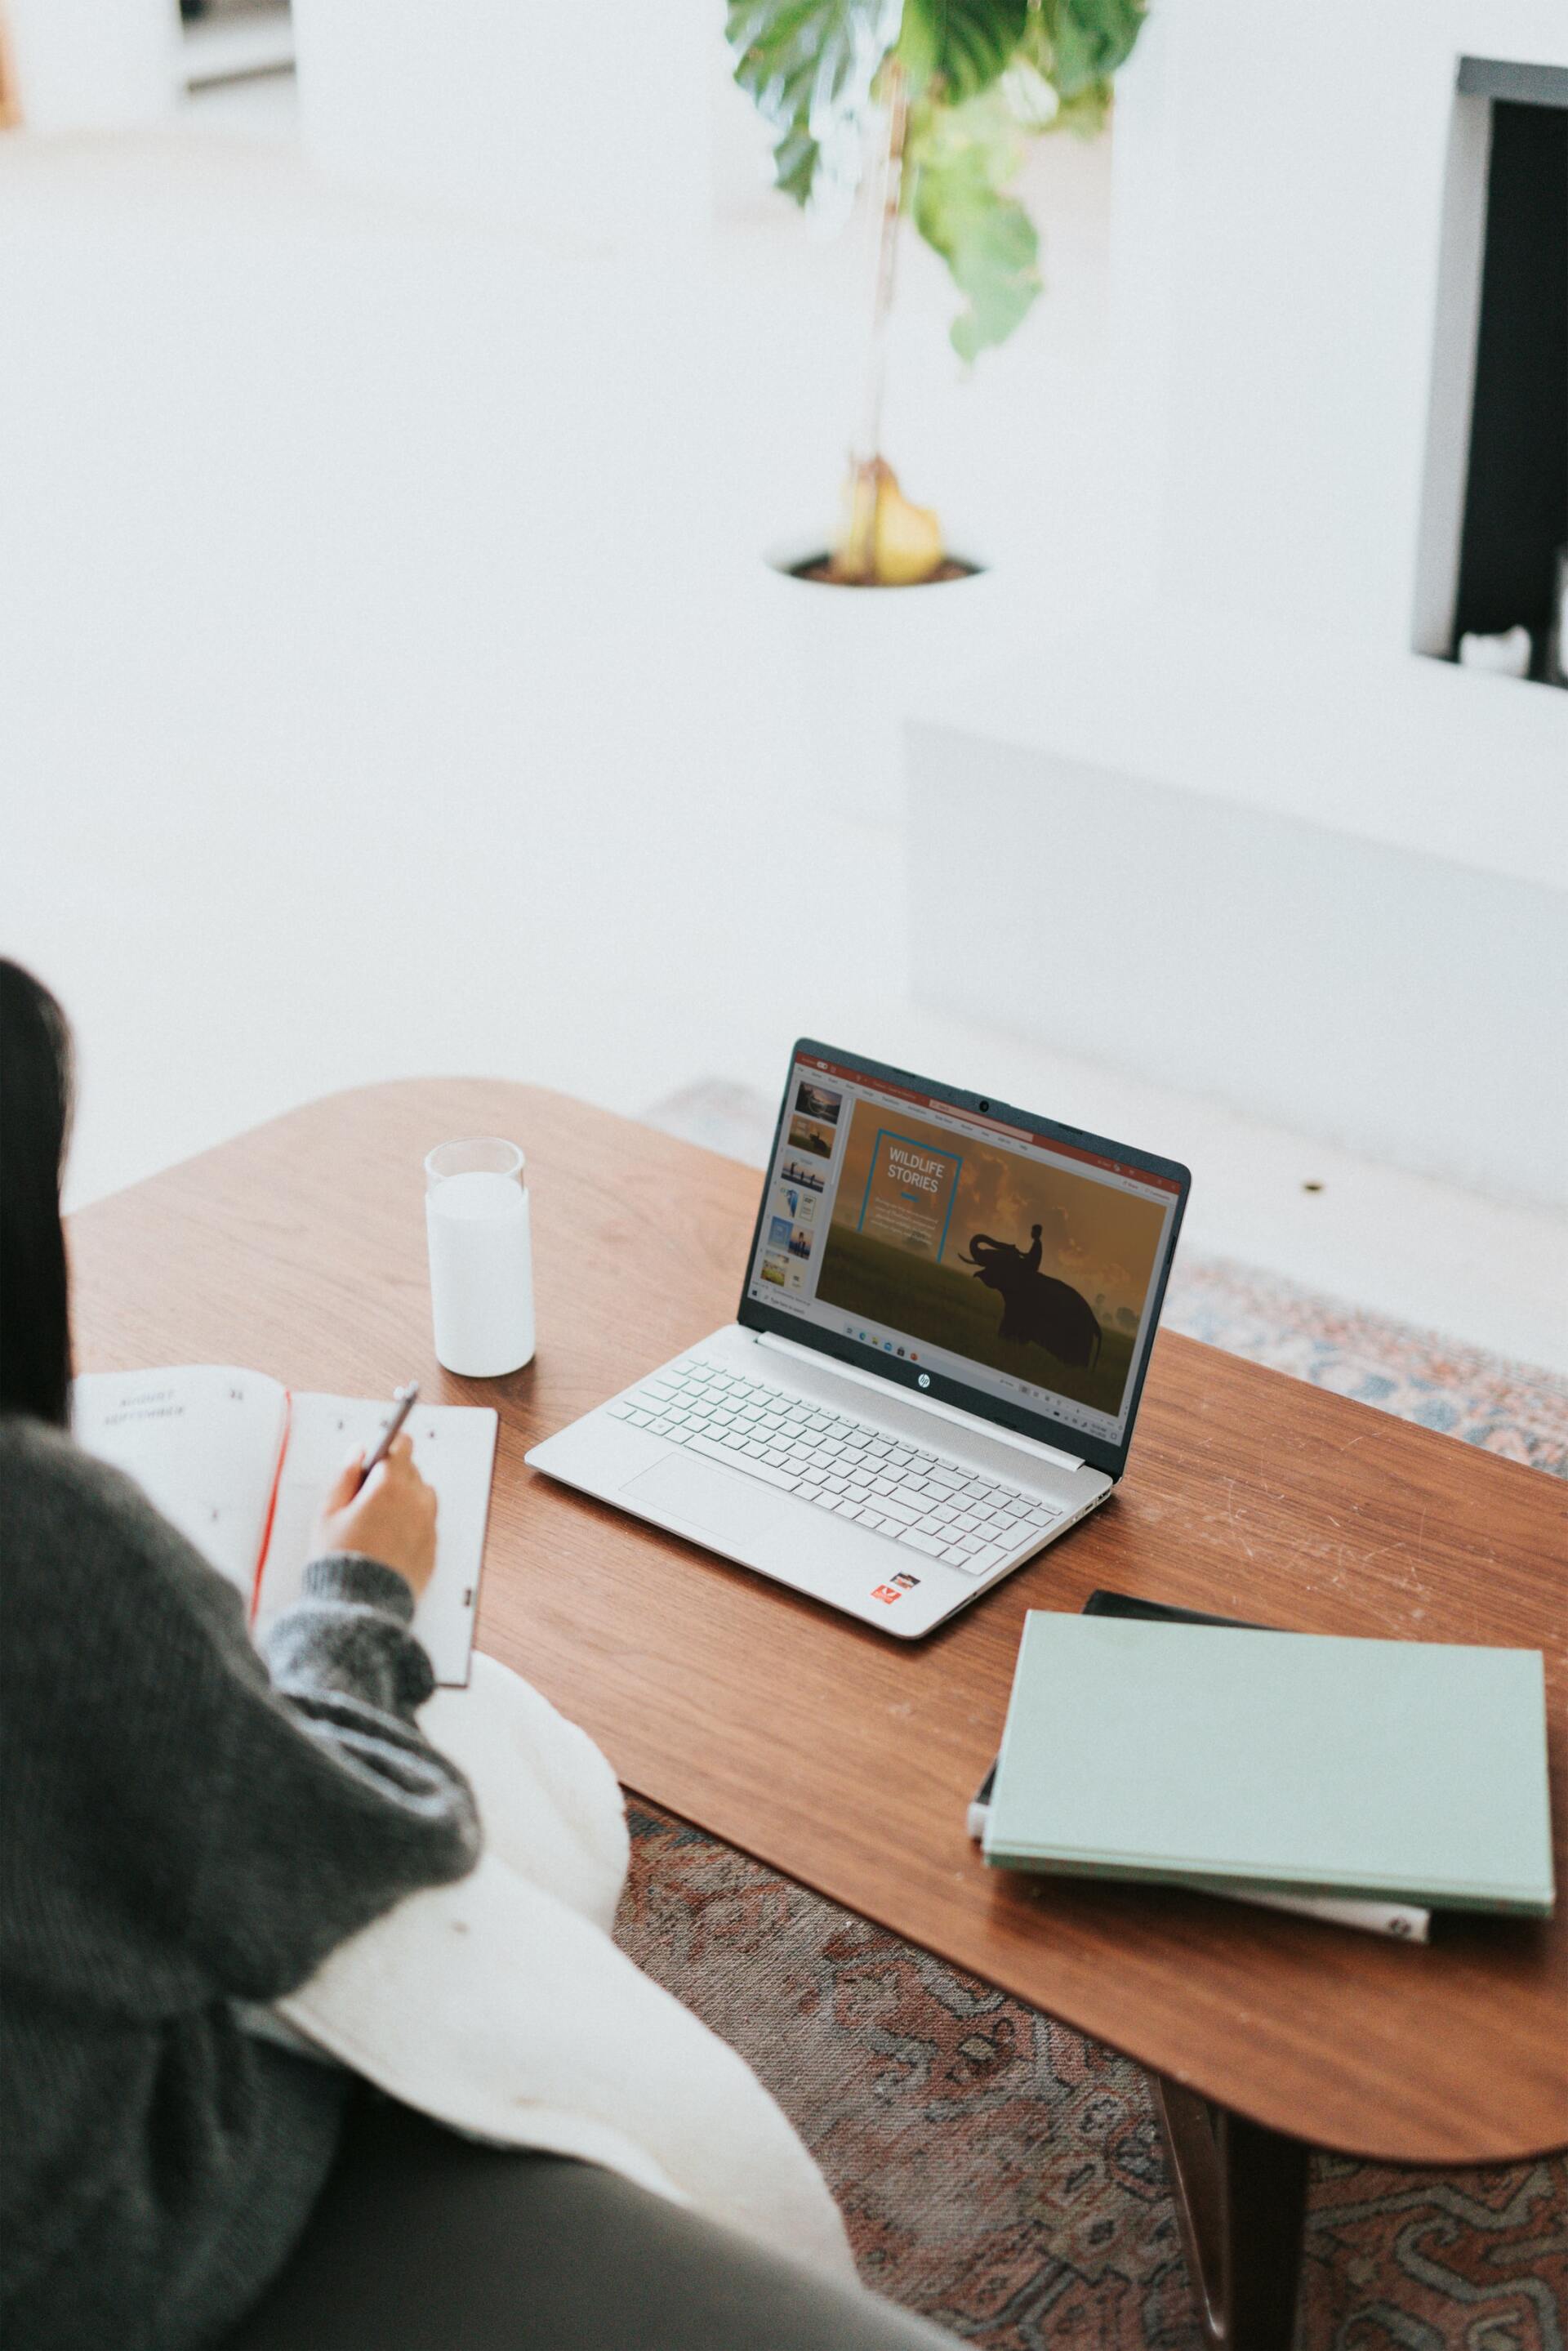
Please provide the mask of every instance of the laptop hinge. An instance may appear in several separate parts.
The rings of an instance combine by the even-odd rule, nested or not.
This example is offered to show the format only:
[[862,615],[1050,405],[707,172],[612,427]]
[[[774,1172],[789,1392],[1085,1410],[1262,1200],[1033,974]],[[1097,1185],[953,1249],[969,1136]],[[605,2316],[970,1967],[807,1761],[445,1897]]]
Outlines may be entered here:
[[853,1382],[886,1398],[891,1396],[921,1411],[1021,1450],[1032,1457],[1074,1470],[1084,1468],[1084,1459],[1053,1445],[997,1426],[979,1416],[927,1396],[912,1394],[833,1358],[770,1332],[753,1333],[757,1345],[774,1349],[838,1377]]

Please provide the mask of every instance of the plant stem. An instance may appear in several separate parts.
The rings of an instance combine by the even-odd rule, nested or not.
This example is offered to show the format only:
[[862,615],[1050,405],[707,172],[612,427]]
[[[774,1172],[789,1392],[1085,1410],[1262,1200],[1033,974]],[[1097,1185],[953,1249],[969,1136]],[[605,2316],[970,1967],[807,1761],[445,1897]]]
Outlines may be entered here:
[[878,223],[860,429],[852,455],[853,489],[850,525],[839,562],[844,576],[865,581],[874,578],[874,539],[879,475],[881,426],[900,217],[903,161],[908,119],[906,78],[902,65],[895,57],[887,67],[888,136],[879,175]]

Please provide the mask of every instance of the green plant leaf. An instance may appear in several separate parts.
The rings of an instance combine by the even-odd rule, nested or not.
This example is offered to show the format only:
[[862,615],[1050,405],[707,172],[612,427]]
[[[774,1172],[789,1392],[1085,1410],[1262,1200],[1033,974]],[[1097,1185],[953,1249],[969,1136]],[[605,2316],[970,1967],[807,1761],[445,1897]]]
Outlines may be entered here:
[[1032,59],[1020,51],[1002,78],[1000,88],[1012,118],[1023,131],[1037,136],[1054,128],[1063,105],[1057,91],[1041,74]]
[[1096,138],[1105,128],[1110,113],[1113,86],[1106,80],[1095,80],[1085,85],[1063,100],[1050,127],[1053,131],[1065,131],[1085,139]]
[[[1130,54],[1145,22],[1146,0],[1039,0],[1038,9],[1032,12],[1027,46],[1033,60],[1066,102],[1110,79]],[[1101,95],[1101,105],[1108,101],[1108,87]]]
[[936,111],[922,122],[912,216],[921,235],[944,259],[967,305],[950,329],[950,340],[961,358],[971,363],[981,350],[1002,342],[1015,330],[1041,289],[1036,232],[1023,206],[1005,193],[1005,184],[1016,169],[1022,153],[1018,132],[995,93],[965,109]]
[[735,60],[734,77],[776,134],[774,148],[775,183],[803,206],[819,189],[825,171],[851,188],[858,176],[861,130],[877,71],[898,33],[900,0],[729,0],[725,35]]
[[999,78],[1012,60],[1024,35],[1029,18],[1029,0],[905,0],[905,27],[899,52],[916,57],[944,82],[943,95],[950,103],[960,104],[981,93]]

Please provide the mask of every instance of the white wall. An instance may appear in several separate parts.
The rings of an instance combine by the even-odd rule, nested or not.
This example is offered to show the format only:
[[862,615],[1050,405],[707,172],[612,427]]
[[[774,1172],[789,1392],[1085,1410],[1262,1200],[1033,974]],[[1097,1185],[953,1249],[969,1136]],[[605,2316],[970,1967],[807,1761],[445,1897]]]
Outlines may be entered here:
[[24,120],[30,131],[50,131],[117,126],[159,120],[168,112],[176,89],[181,33],[178,0],[6,0],[5,12],[13,39],[18,91]]
[[[1126,598],[1061,632],[1047,627],[963,679],[932,682],[913,725],[911,973],[923,999],[1430,1174],[1563,1203],[1568,1141],[1555,1071],[1568,979],[1568,695],[1539,684],[1488,678],[1415,654],[1421,517],[1438,321],[1450,347],[1462,277],[1443,206],[1461,55],[1568,64],[1568,9],[1558,0],[1332,0],[1305,9],[1240,0],[1160,0],[1118,89],[1110,333],[1113,375],[1107,506]],[[954,827],[981,852],[954,872]]]
[[1568,8],[1557,0],[1324,0],[1310,7],[1258,6],[1257,0],[1159,0],[1145,39],[1118,86],[1116,281],[1120,350],[1128,366],[1133,468],[1144,489],[1135,536],[1163,599],[1270,617],[1395,653],[1411,643],[1415,564],[1427,434],[1444,179],[1458,57],[1466,54],[1568,65]]
[[[1552,887],[1397,849],[1262,808],[1241,809],[1136,772],[929,727],[912,730],[911,968],[920,1000],[1181,1091],[1231,1103],[1301,1134],[1491,1193],[1568,1208],[1568,1094],[1557,1081],[1568,985],[1568,900]],[[962,773],[964,856],[953,855],[952,785]]]
[[704,0],[600,0],[593,9],[507,6],[482,0],[293,0],[303,135],[311,160],[334,173],[371,186],[400,187],[503,214],[580,246],[642,244],[701,229],[709,218],[717,163],[741,177],[748,198],[755,193],[754,109],[729,82],[722,6]]

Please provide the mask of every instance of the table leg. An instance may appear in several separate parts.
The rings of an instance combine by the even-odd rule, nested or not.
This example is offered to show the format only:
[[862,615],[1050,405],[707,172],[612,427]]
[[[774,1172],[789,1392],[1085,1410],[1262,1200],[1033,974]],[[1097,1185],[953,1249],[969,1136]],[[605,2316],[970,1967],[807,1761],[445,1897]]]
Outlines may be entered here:
[[1289,2351],[1293,2331],[1309,2154],[1306,2146],[1205,2101],[1168,2078],[1151,2074],[1154,2105],[1172,2177],[1177,2210],[1205,2336],[1211,2351]]

